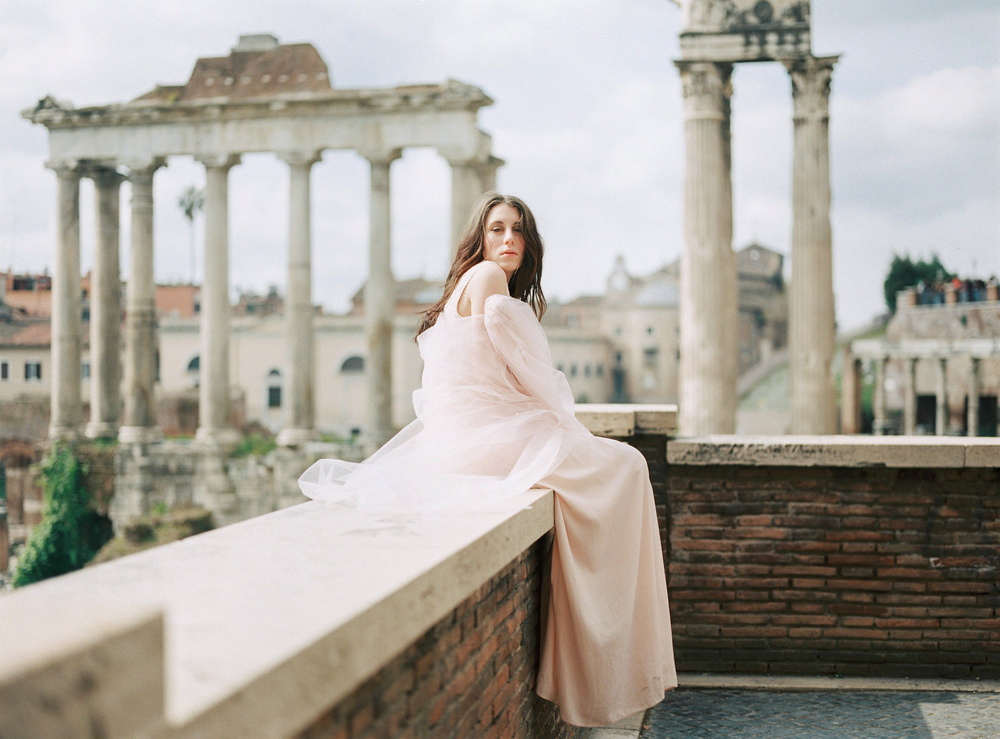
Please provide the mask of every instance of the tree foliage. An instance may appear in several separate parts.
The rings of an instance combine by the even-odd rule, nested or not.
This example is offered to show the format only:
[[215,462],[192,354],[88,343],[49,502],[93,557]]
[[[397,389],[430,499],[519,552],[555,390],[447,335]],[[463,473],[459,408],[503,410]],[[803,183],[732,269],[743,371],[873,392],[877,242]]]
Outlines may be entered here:
[[85,470],[69,446],[57,445],[52,448],[42,463],[40,474],[44,495],[43,519],[33,532],[19,559],[13,582],[14,586],[18,587],[82,568],[112,536],[110,520],[93,509],[91,497],[84,484]]
[[897,292],[904,289],[915,286],[922,281],[929,286],[938,281],[947,281],[956,276],[945,268],[937,255],[933,254],[929,263],[922,260],[914,262],[907,256],[894,255],[889,271],[884,282],[884,294],[887,307],[891,313],[895,313]]

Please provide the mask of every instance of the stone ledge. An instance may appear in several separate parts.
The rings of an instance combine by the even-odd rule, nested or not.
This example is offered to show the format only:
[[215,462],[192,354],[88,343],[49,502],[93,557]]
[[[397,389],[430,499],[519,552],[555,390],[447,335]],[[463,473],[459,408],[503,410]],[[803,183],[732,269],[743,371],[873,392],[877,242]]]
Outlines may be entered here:
[[649,434],[654,435],[672,435],[676,433],[677,425],[677,405],[636,404],[577,404],[575,410],[576,417],[593,435],[616,438],[625,438],[637,435]]
[[1000,468],[1000,439],[944,437],[784,436],[749,436],[719,435],[668,440],[666,461],[673,465],[818,466],[845,467],[949,468]]
[[0,737],[90,736],[100,726],[100,735],[112,739],[146,736],[162,730],[164,711],[164,622],[160,609],[139,603],[99,602],[93,598],[82,598],[70,604],[43,589],[32,587],[0,599]]
[[[166,615],[166,672],[156,666],[166,684],[165,711],[169,737],[273,737],[293,734],[376,672],[553,526],[552,491],[533,489],[489,511],[427,517],[385,515],[309,502],[27,588],[2,598],[4,632],[63,641],[63,630],[97,649],[113,638],[105,624],[132,603],[155,603]],[[56,602],[72,623],[39,619],[31,603]],[[77,604],[96,599],[112,604],[105,617],[76,614]],[[3,673],[5,680],[22,680],[23,669]],[[105,698],[120,707],[125,701],[120,691]],[[0,716],[0,734],[6,735],[6,719]]]

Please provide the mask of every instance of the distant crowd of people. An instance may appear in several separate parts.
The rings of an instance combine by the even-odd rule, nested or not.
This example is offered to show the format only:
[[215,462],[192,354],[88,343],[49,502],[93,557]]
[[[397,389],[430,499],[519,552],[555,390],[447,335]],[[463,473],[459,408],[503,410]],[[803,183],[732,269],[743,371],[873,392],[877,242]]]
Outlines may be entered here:
[[998,278],[994,275],[987,280],[977,279],[961,279],[956,277],[949,281],[936,280],[930,284],[920,281],[916,286],[916,301],[918,305],[946,304],[946,293],[949,287],[955,291],[957,298],[957,302],[977,302],[987,300],[987,290],[991,287],[995,288],[999,285]]

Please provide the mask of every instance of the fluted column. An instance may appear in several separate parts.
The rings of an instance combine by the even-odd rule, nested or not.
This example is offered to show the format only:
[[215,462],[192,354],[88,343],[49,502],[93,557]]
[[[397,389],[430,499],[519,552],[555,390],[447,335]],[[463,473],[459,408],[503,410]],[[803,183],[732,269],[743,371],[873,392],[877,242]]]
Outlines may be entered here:
[[862,361],[852,356],[849,352],[845,352],[842,386],[841,425],[841,434],[857,434],[861,432],[861,405]]
[[53,162],[46,165],[57,173],[57,218],[58,240],[53,275],[52,317],[51,328],[51,409],[49,436],[50,440],[73,439],[79,436],[82,419],[81,388],[81,298],[79,196],[80,169],[75,162]]
[[981,388],[980,365],[980,359],[977,357],[971,357],[967,418],[967,436],[973,437],[978,436],[979,418],[979,408]]
[[320,158],[315,152],[305,153],[290,153],[282,155],[290,170],[289,246],[288,257],[288,283],[286,305],[286,318],[288,347],[287,384],[285,425],[278,437],[278,443],[287,446],[299,446],[315,438],[314,382],[315,372],[313,341],[314,337],[311,274],[311,229],[310,178],[311,168]]
[[885,383],[886,377],[886,358],[880,357],[874,360],[875,368],[875,383],[873,395],[873,433],[876,435],[884,435],[887,421],[887,408]]
[[497,190],[496,180],[497,170],[506,163],[504,160],[492,155],[490,155],[485,162],[478,165],[477,168],[481,193],[491,192]]
[[480,170],[481,164],[474,161],[449,159],[452,175],[451,226],[451,247],[453,256],[459,242],[472,213],[473,208],[484,190],[480,176]]
[[161,160],[128,163],[132,188],[131,207],[130,259],[126,296],[125,410],[123,423],[118,435],[120,441],[127,443],[143,443],[158,440],[163,435],[156,425],[155,398],[156,354],[157,350],[155,305],[153,218],[153,179],[156,170],[164,164]]
[[730,170],[730,129],[731,65],[705,62],[677,62],[683,85],[686,118],[685,233],[686,249],[681,260],[679,431],[684,436],[734,432],[735,422],[737,365],[737,294],[735,259],[732,249],[732,204]]
[[911,435],[915,434],[916,428],[917,406],[917,392],[916,377],[917,357],[909,357],[904,360],[906,369],[906,381],[904,407],[904,435]]
[[230,392],[229,371],[230,337],[229,264],[228,239],[228,171],[240,161],[237,155],[199,159],[206,166],[204,280],[201,291],[201,345],[199,379],[199,426],[195,440],[210,446],[226,447],[237,442],[237,432],[228,426]]
[[936,392],[936,402],[935,435],[944,435],[947,429],[948,413],[947,390],[947,359],[941,356],[937,361]]
[[370,230],[369,272],[364,295],[367,347],[366,370],[368,393],[368,438],[371,443],[381,445],[393,435],[392,410],[392,344],[394,309],[394,281],[391,268],[390,191],[390,164],[402,154],[398,149],[386,152],[365,153],[371,167]]
[[835,319],[832,277],[832,243],[830,219],[831,192],[829,158],[829,98],[831,74],[838,57],[816,58],[811,57],[786,63],[791,76],[794,104],[792,271],[789,300],[789,334],[792,432],[804,434],[829,434],[835,432],[835,388],[831,371],[831,365],[835,344]]
[[97,234],[91,290],[90,331],[90,352],[91,374],[90,383],[91,419],[86,428],[86,435],[91,438],[112,438],[116,436],[121,408],[121,309],[120,246],[120,186],[125,177],[111,167],[99,167],[90,172],[96,188],[96,222]]

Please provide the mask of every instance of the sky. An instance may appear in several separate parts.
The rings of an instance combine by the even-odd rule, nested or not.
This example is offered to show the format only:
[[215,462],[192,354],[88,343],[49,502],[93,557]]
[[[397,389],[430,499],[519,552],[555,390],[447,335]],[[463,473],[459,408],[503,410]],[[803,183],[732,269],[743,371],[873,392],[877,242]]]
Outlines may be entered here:
[[[507,162],[498,172],[498,190],[522,197],[533,210],[546,246],[543,286],[550,301],[602,292],[617,255],[623,255],[630,273],[645,275],[678,258],[683,250],[683,106],[677,69],[680,10],[668,0],[259,0],[88,1],[0,0],[0,270],[40,271],[53,265],[55,245],[55,174],[45,168],[48,133],[19,116],[48,93],[77,107],[127,101],[160,84],[184,84],[198,56],[226,56],[240,34],[270,32],[284,43],[311,42],[325,59],[335,87],[382,87],[456,79],[482,88],[496,103],[480,111],[480,127],[493,137],[493,153]],[[881,285],[894,254],[926,259],[936,252],[947,267],[967,277],[1000,274],[1000,0],[812,0],[812,41],[815,55],[843,55],[834,72],[830,105],[834,282],[839,329],[855,329],[885,310]],[[733,80],[734,249],[755,241],[789,255],[791,234],[792,104],[788,74],[779,63],[737,65]],[[312,173],[314,301],[341,312],[366,276],[369,184],[367,162],[351,151],[327,151]],[[288,173],[286,165],[267,153],[248,156],[230,174],[230,287],[261,292],[273,284],[283,290],[287,272]],[[450,171],[435,150],[412,149],[391,167],[393,268],[396,278],[444,278],[450,252]],[[204,183],[204,169],[187,157],[175,157],[155,176],[155,278],[162,283],[201,280],[202,217],[193,236],[176,200],[186,188]],[[82,265],[85,272],[94,260],[93,186],[85,179],[81,192]],[[128,184],[123,187],[122,270],[127,275]]]

